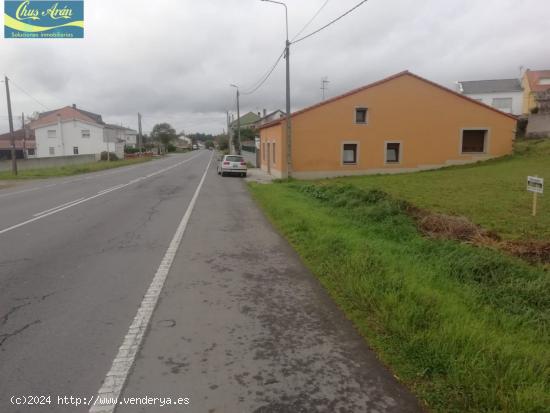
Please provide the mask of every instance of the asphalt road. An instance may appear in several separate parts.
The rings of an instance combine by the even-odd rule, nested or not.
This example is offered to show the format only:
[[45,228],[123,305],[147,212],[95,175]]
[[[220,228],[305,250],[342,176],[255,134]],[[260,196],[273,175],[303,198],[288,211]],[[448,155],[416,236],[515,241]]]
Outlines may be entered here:
[[[155,404],[116,407],[117,412],[410,412],[420,411],[415,400],[384,368],[285,241],[272,228],[250,198],[242,179],[218,177],[209,151],[200,151],[140,165],[76,177],[34,182],[0,191],[0,412],[87,412],[91,407],[70,405],[64,396],[95,401],[99,391],[105,387],[126,341],[157,277],[164,269],[167,274],[163,289],[152,289],[159,300],[138,349],[119,401],[126,397],[159,397]],[[36,406],[11,404],[12,396],[51,396],[32,400],[47,403]],[[187,405],[160,407],[167,397],[187,399]],[[179,231],[181,244],[173,246]],[[175,260],[166,265],[166,256]]]

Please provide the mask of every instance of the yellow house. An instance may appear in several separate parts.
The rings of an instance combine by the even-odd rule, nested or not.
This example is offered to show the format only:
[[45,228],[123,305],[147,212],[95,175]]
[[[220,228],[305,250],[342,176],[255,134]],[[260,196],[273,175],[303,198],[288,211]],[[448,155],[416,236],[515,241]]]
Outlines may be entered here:
[[[299,111],[292,114],[291,165],[291,176],[301,179],[380,173],[395,173],[437,168],[448,165],[467,163],[511,154],[516,125],[515,117],[471,99],[407,71],[400,73]],[[286,130],[286,119],[280,119],[260,127],[261,169],[277,177],[286,177],[288,172]]]
[[533,70],[527,69],[524,74],[522,79],[523,95],[523,114],[529,114],[532,109],[538,106],[535,98],[537,92],[542,92],[550,89],[550,70]]

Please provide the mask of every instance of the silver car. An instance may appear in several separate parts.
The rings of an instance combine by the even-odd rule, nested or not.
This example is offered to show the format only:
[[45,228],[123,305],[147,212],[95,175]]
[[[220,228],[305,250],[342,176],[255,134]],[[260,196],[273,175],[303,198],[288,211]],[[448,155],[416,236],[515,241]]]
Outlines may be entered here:
[[237,174],[244,177],[247,175],[247,166],[246,162],[242,156],[238,155],[226,155],[218,159],[217,173],[223,176],[230,174]]

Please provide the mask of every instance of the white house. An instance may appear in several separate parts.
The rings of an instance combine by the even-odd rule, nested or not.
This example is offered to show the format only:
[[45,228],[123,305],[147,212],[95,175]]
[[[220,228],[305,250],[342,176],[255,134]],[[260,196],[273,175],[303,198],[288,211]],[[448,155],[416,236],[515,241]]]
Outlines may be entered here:
[[522,115],[523,93],[523,89],[520,80],[516,79],[495,79],[493,80],[459,81],[457,84],[459,92],[473,99],[500,110],[507,113],[518,115]]
[[123,142],[125,145],[133,148],[137,147],[137,131],[123,126],[112,124],[105,124],[105,132],[111,142],[115,141],[119,142]]
[[104,151],[116,152],[119,157],[124,157],[124,142],[120,141],[117,135],[112,132],[103,121],[101,115],[79,109],[75,105],[39,114],[38,118],[32,121],[28,126],[34,133],[36,140],[36,154],[38,158],[46,157],[91,154],[99,154]]

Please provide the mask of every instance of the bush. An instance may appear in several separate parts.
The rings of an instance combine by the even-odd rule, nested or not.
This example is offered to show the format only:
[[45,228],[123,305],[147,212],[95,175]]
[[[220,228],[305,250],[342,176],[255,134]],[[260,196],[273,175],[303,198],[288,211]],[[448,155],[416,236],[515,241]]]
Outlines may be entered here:
[[109,152],[109,157],[107,152],[108,151],[104,151],[102,152],[101,153],[101,158],[99,158],[103,161],[107,161],[108,159],[108,157],[110,161],[114,161],[119,160],[118,156],[113,152]]
[[177,149],[176,146],[170,143],[168,144],[167,144],[166,148],[167,152],[176,152]]

